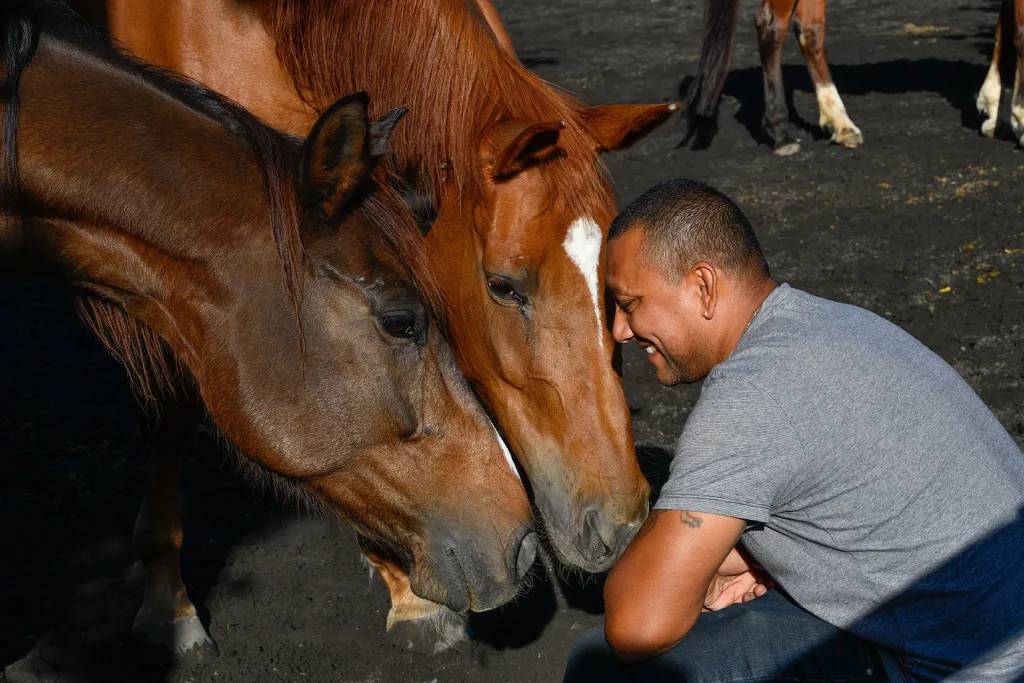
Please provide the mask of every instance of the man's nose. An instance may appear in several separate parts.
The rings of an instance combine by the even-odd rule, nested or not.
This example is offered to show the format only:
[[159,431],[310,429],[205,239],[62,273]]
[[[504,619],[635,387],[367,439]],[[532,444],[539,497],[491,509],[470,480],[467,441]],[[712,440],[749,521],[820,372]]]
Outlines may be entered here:
[[614,340],[621,344],[625,343],[631,340],[634,336],[629,324],[628,316],[620,308],[616,306],[613,321],[612,332]]

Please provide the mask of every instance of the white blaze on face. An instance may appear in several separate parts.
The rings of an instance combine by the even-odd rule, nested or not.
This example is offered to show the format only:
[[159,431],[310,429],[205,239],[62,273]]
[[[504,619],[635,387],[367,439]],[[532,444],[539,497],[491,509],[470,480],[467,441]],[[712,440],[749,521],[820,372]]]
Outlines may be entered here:
[[600,311],[598,285],[598,271],[602,241],[602,231],[593,219],[586,217],[576,218],[570,226],[563,246],[572,261],[580,271],[583,276],[590,293],[598,327],[598,338],[600,346],[603,350],[603,334],[604,326]]
[[491,423],[503,454],[509,467],[519,480],[522,481],[512,456],[503,438],[493,423]]

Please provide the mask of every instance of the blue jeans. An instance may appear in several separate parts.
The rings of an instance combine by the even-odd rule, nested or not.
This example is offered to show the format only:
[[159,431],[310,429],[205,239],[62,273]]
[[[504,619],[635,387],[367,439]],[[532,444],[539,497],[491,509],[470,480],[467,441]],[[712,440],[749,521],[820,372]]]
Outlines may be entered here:
[[869,643],[836,628],[802,610],[775,589],[760,598],[715,612],[702,613],[693,628],[679,645],[656,658],[633,664],[623,664],[616,659],[605,639],[603,627],[589,630],[575,643],[570,653],[564,679],[565,683],[594,683],[663,681],[695,683],[728,683],[780,681],[846,682],[887,681],[875,648]]

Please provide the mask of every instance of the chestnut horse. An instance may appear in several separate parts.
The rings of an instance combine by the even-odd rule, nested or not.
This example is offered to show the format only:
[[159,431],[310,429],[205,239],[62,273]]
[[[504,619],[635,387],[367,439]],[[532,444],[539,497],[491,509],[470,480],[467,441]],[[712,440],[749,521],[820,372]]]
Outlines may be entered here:
[[59,5],[35,1],[0,6],[3,126],[0,267],[57,277],[84,294],[87,317],[113,353],[125,363],[144,397],[155,398],[162,412],[148,411],[147,430],[153,438],[145,497],[133,534],[146,572],[145,602],[135,622],[136,633],[179,652],[210,644],[182,583],[178,559],[182,538],[177,503],[181,452],[204,408],[229,442],[284,489],[352,524],[367,550],[402,567],[415,593],[460,611],[492,609],[515,596],[534,560],[537,545],[530,505],[516,472],[414,287],[414,277],[428,285],[422,261],[422,237],[397,198],[369,176],[401,110],[369,125],[366,94],[353,95],[327,108],[305,142],[272,131],[245,111],[198,85],[140,66],[121,55]]
[[495,417],[529,478],[548,535],[562,561],[595,572],[612,565],[646,516],[648,488],[635,459],[627,405],[612,360],[614,345],[607,328],[603,287],[603,243],[615,206],[598,154],[633,143],[679,108],[677,104],[584,106],[542,81],[515,58],[508,35],[489,2],[479,0],[107,0],[105,16],[110,32],[142,57],[178,69],[238,101],[272,124],[294,132],[306,132],[320,110],[342,94],[365,89],[380,112],[403,102],[411,111],[389,150],[389,169],[431,197],[438,212],[426,239],[427,261],[442,290],[453,348],[463,370]]
[[[815,89],[819,108],[819,125],[831,135],[831,141],[848,148],[855,148],[863,144],[863,134],[850,118],[833,82],[824,54],[826,0],[762,0],[756,23],[764,80],[765,115],[763,121],[764,129],[772,141],[775,154],[786,155],[798,153],[800,146],[789,123],[789,112],[785,97],[781,66],[781,53],[790,23],[794,20],[794,28]],[[707,0],[703,43],[697,74],[686,95],[684,105],[691,121],[714,116],[728,72],[740,0]],[[989,71],[977,99],[978,111],[986,117],[981,129],[986,136],[994,136],[1001,90],[1000,60],[1015,51],[1016,65],[1011,112],[1013,132],[1024,146],[1024,0],[1002,0],[1001,16],[997,23],[995,47]]]

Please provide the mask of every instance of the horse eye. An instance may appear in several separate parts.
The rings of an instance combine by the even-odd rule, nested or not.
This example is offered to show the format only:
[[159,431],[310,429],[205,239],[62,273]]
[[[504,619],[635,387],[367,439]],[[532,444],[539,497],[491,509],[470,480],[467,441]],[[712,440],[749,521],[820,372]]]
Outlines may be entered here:
[[414,315],[407,313],[398,313],[394,314],[386,315],[381,318],[381,324],[385,331],[392,336],[398,338],[413,338],[416,334],[416,319]]
[[487,278],[487,285],[490,292],[495,296],[500,299],[522,303],[523,298],[517,291],[510,281],[504,278],[493,276]]

